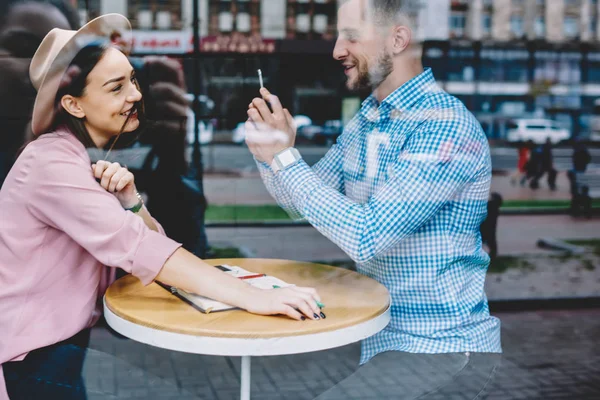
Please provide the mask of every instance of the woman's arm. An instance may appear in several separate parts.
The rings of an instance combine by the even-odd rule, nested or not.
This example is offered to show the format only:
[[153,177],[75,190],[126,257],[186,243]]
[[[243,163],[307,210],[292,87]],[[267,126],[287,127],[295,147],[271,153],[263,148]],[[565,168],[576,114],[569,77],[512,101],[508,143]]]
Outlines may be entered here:
[[[112,163],[101,160],[91,166],[95,177],[103,188],[109,192],[114,194],[125,209],[130,209],[136,207],[141,200],[138,196],[134,181],[134,176],[126,167],[122,167],[119,163]],[[160,232],[157,225],[146,208],[143,206],[136,213],[144,222],[147,227],[156,232]]]
[[145,286],[156,280],[260,314],[284,314],[296,319],[303,319],[302,313],[315,320],[320,312],[316,302],[320,300],[313,288],[291,288],[260,290],[213,267],[181,248],[180,244],[159,233],[149,229],[142,218],[124,210],[128,204],[119,203],[120,179],[115,179],[113,173],[108,183],[101,174],[100,185],[94,181],[96,166],[93,175],[80,144],[68,136],[68,140],[57,140],[44,143],[44,148],[40,150],[35,148],[26,154],[27,162],[33,164],[24,196],[27,208],[40,223],[63,232],[103,265],[121,268],[137,277]]
[[295,319],[303,319],[302,314],[313,320],[320,312],[316,302],[321,300],[313,288],[292,287],[273,290],[258,289],[241,280],[231,276],[208,264],[183,248],[179,248],[166,261],[156,278],[160,282],[211,298],[249,311],[258,314],[283,314]]

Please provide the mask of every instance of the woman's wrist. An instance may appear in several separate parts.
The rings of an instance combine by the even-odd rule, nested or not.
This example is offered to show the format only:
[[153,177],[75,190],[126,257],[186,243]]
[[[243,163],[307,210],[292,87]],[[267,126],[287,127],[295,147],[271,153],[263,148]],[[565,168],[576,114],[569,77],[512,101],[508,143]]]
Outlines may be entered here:
[[126,201],[121,202],[122,207],[126,210],[129,210],[133,212],[137,212],[142,208],[143,204],[143,200],[140,194],[136,191],[134,195],[126,200]]

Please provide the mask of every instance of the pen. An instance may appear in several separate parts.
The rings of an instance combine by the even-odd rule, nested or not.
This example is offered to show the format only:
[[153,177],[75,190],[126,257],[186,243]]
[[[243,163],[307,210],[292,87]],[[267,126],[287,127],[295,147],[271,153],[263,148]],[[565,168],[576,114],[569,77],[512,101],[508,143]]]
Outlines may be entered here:
[[258,75],[261,89],[262,88],[264,88],[263,82],[263,78],[261,69],[258,69]]
[[[321,309],[325,307],[326,306],[322,303],[318,301],[316,301],[317,304],[320,309],[321,307]],[[282,288],[281,287],[277,285],[273,285],[273,288],[276,289]]]
[[256,274],[252,275],[249,275],[238,277],[238,279],[250,279],[264,277],[267,275],[265,274]]

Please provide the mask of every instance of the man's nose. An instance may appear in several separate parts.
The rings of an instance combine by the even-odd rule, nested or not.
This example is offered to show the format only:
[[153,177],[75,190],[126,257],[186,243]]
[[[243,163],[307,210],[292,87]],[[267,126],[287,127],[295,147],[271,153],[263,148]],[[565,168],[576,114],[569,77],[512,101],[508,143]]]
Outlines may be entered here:
[[335,45],[333,52],[333,58],[337,60],[342,60],[348,56],[348,53],[344,39],[338,38]]

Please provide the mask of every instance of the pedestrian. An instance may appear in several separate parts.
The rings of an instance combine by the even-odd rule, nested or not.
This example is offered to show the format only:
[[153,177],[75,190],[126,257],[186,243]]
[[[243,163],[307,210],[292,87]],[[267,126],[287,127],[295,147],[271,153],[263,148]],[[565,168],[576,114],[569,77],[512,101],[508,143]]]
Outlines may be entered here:
[[535,157],[534,158],[537,165],[535,176],[531,179],[530,186],[531,189],[535,189],[539,188],[539,180],[544,176],[542,175],[547,174],[547,181],[548,185],[551,190],[556,190],[556,184],[557,172],[554,168],[553,162],[552,145],[551,139],[547,138],[544,144],[536,149],[534,153]]
[[583,142],[579,141],[575,143],[572,156],[573,171],[577,173],[585,173],[589,164],[591,161],[591,156],[589,151]]
[[487,214],[486,218],[482,224],[481,227],[482,242],[488,247],[488,253],[492,262],[496,259],[498,253],[497,238],[497,223],[503,201],[502,196],[496,192],[492,192],[487,204]]
[[[314,167],[309,167],[295,147],[294,119],[274,95],[264,88],[249,106],[246,142],[255,158],[265,185],[281,206],[296,218],[304,218],[357,262],[357,270],[381,282],[391,292],[392,320],[384,330],[362,342],[361,367],[351,376],[318,398],[344,398],[357,387],[379,379],[384,372],[410,365],[412,372],[402,373],[397,393],[390,398],[427,398],[427,393],[459,393],[473,399],[483,388],[498,364],[501,350],[499,319],[490,316],[483,285],[490,260],[481,245],[480,226],[485,217],[491,178],[490,152],[487,138],[479,123],[460,101],[446,93],[436,82],[430,69],[423,69],[418,45],[413,35],[411,17],[400,0],[350,0],[341,2],[338,12],[338,36],[333,55],[344,67],[348,89],[373,91],[331,149]],[[469,382],[469,387],[459,384],[462,379]]]
[[147,285],[156,280],[260,314],[284,314],[295,319],[316,318],[318,295],[312,288],[287,288],[275,291],[257,289],[215,268],[183,249],[180,244],[167,237],[159,223],[150,214],[137,191],[133,174],[118,164],[101,160],[92,165],[86,148],[102,149],[114,138],[137,129],[143,121],[143,101],[133,68],[126,56],[107,39],[106,33],[119,29],[126,37],[131,34],[129,20],[118,14],[108,14],[93,20],[79,30],[53,29],[45,36],[31,60],[30,78],[37,91],[31,122],[31,131],[35,138],[21,152],[0,190],[0,328],[0,399],[86,399],[81,371],[91,328],[100,316],[101,298],[114,277],[116,266],[131,273]]
[[530,147],[529,143],[525,142],[519,146],[518,153],[517,169],[515,170],[511,176],[511,183],[514,187],[518,181],[523,187],[527,179],[527,163],[529,160],[531,147]]

